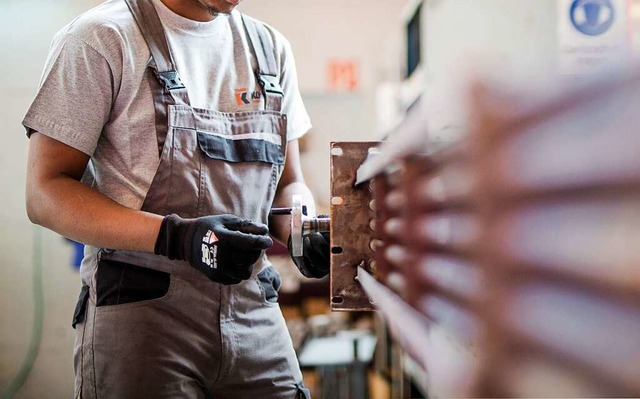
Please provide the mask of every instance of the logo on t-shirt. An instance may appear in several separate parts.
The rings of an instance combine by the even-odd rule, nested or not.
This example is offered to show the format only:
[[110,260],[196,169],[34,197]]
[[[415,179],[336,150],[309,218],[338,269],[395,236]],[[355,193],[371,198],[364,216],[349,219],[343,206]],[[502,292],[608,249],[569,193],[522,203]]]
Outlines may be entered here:
[[262,95],[261,91],[254,91],[250,93],[247,88],[239,88],[235,90],[236,102],[238,106],[243,106],[252,103],[259,103]]

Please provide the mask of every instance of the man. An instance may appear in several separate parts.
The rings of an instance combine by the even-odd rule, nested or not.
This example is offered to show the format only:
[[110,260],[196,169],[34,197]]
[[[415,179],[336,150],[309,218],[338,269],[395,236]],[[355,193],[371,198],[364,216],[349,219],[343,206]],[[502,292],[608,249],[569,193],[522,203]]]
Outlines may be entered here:
[[[77,334],[75,350],[76,397],[152,398],[287,398],[308,396],[277,301],[280,278],[263,254],[272,243],[269,233],[285,243],[289,234],[287,218],[274,218],[267,228],[270,207],[290,205],[292,194],[301,194],[312,215],[314,201],[302,178],[297,141],[311,126],[299,94],[295,67],[288,41],[274,29],[233,10],[241,0],[109,0],[77,18],[55,36],[38,93],[23,122],[30,140],[27,182],[27,209],[30,220],[87,245],[81,271],[83,287],[74,317]],[[293,259],[304,275],[319,278],[328,272],[328,241],[319,234],[305,241],[305,257]]]

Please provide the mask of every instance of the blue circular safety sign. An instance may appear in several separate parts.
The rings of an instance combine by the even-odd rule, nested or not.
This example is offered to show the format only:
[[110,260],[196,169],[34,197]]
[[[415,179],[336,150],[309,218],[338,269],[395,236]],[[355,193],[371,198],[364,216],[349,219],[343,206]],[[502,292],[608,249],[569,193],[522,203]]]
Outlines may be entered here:
[[574,0],[571,6],[570,13],[571,22],[576,29],[585,35],[594,36],[600,35],[608,31],[611,27],[615,19],[615,10],[610,0]]

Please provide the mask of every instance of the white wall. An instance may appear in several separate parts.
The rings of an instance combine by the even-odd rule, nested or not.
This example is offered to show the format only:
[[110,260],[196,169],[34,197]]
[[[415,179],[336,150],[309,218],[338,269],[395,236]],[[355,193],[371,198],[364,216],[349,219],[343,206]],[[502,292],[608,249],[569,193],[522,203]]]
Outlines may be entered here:
[[[3,142],[0,146],[0,179],[1,185],[0,212],[0,265],[3,271],[0,280],[0,391],[16,373],[27,351],[34,321],[32,272],[34,263],[34,228],[27,219],[24,207],[24,188],[27,146],[27,140],[20,122],[36,90],[47,51],[53,34],[76,15],[97,2],[82,0],[68,1],[54,0],[3,0],[0,4],[0,93],[0,120]],[[45,309],[43,339],[35,366],[23,389],[17,397],[27,398],[44,397],[71,397],[73,392],[72,361],[73,331],[70,327],[70,318],[79,290],[79,276],[70,266],[71,249],[60,237],[50,232],[40,230],[43,242],[39,250],[42,254]]]
[[466,115],[466,97],[469,78],[488,75],[502,80],[529,81],[549,78],[555,74],[557,46],[557,0],[537,0],[533,2],[526,0],[432,0],[427,2],[422,12],[426,22],[423,26],[424,32],[423,53],[425,57],[425,93],[430,112],[430,127],[433,133],[458,134],[463,129]]
[[[632,48],[632,43],[639,42],[640,0],[625,1],[619,0],[614,1],[617,15],[614,29],[599,37],[590,37],[579,33],[569,25],[569,0],[425,0],[423,15],[424,90],[429,117],[430,133],[437,138],[445,138],[458,135],[464,131],[467,112],[467,91],[469,80],[479,77],[496,81],[506,86],[513,85],[531,89],[548,87],[559,84],[576,84],[596,73],[602,73],[607,68],[594,69],[581,77],[567,75],[572,74],[560,66],[570,57],[560,43],[565,45],[598,47],[602,45]],[[607,56],[603,66],[614,66],[618,68],[629,66],[630,53],[623,51]],[[574,68],[573,73],[578,74],[578,68]]]
[[326,67],[328,59],[356,59],[360,65],[362,74],[362,91],[367,92],[373,89],[379,80],[391,78],[397,68],[396,55],[400,53],[397,42],[401,40],[399,26],[400,17],[407,0],[327,0],[323,1],[301,0],[272,0],[268,1],[246,0],[239,6],[240,10],[272,25],[282,32],[292,44],[298,67],[301,90],[305,93],[321,93],[326,91]]

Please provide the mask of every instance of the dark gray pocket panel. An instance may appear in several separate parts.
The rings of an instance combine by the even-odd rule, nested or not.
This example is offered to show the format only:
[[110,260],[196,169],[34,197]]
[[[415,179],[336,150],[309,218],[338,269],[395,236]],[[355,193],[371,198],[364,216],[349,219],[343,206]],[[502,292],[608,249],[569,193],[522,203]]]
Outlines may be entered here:
[[85,319],[86,306],[88,301],[89,295],[89,285],[83,285],[77,302],[72,321],[72,326],[75,330],[76,325],[83,322]]
[[114,261],[106,260],[100,260],[98,264],[98,268],[96,272],[96,307],[130,303],[161,298],[167,294],[170,286],[171,274],[151,269]]
[[232,162],[262,162],[281,165],[285,164],[281,146],[265,140],[257,139],[242,139],[236,140],[226,139],[222,137],[201,132],[197,132],[198,143],[203,152],[210,158]]
[[265,301],[272,303],[276,303],[278,300],[278,292],[280,288],[281,283],[281,279],[278,273],[272,266],[268,266],[257,275],[259,281],[262,286],[265,296]]

